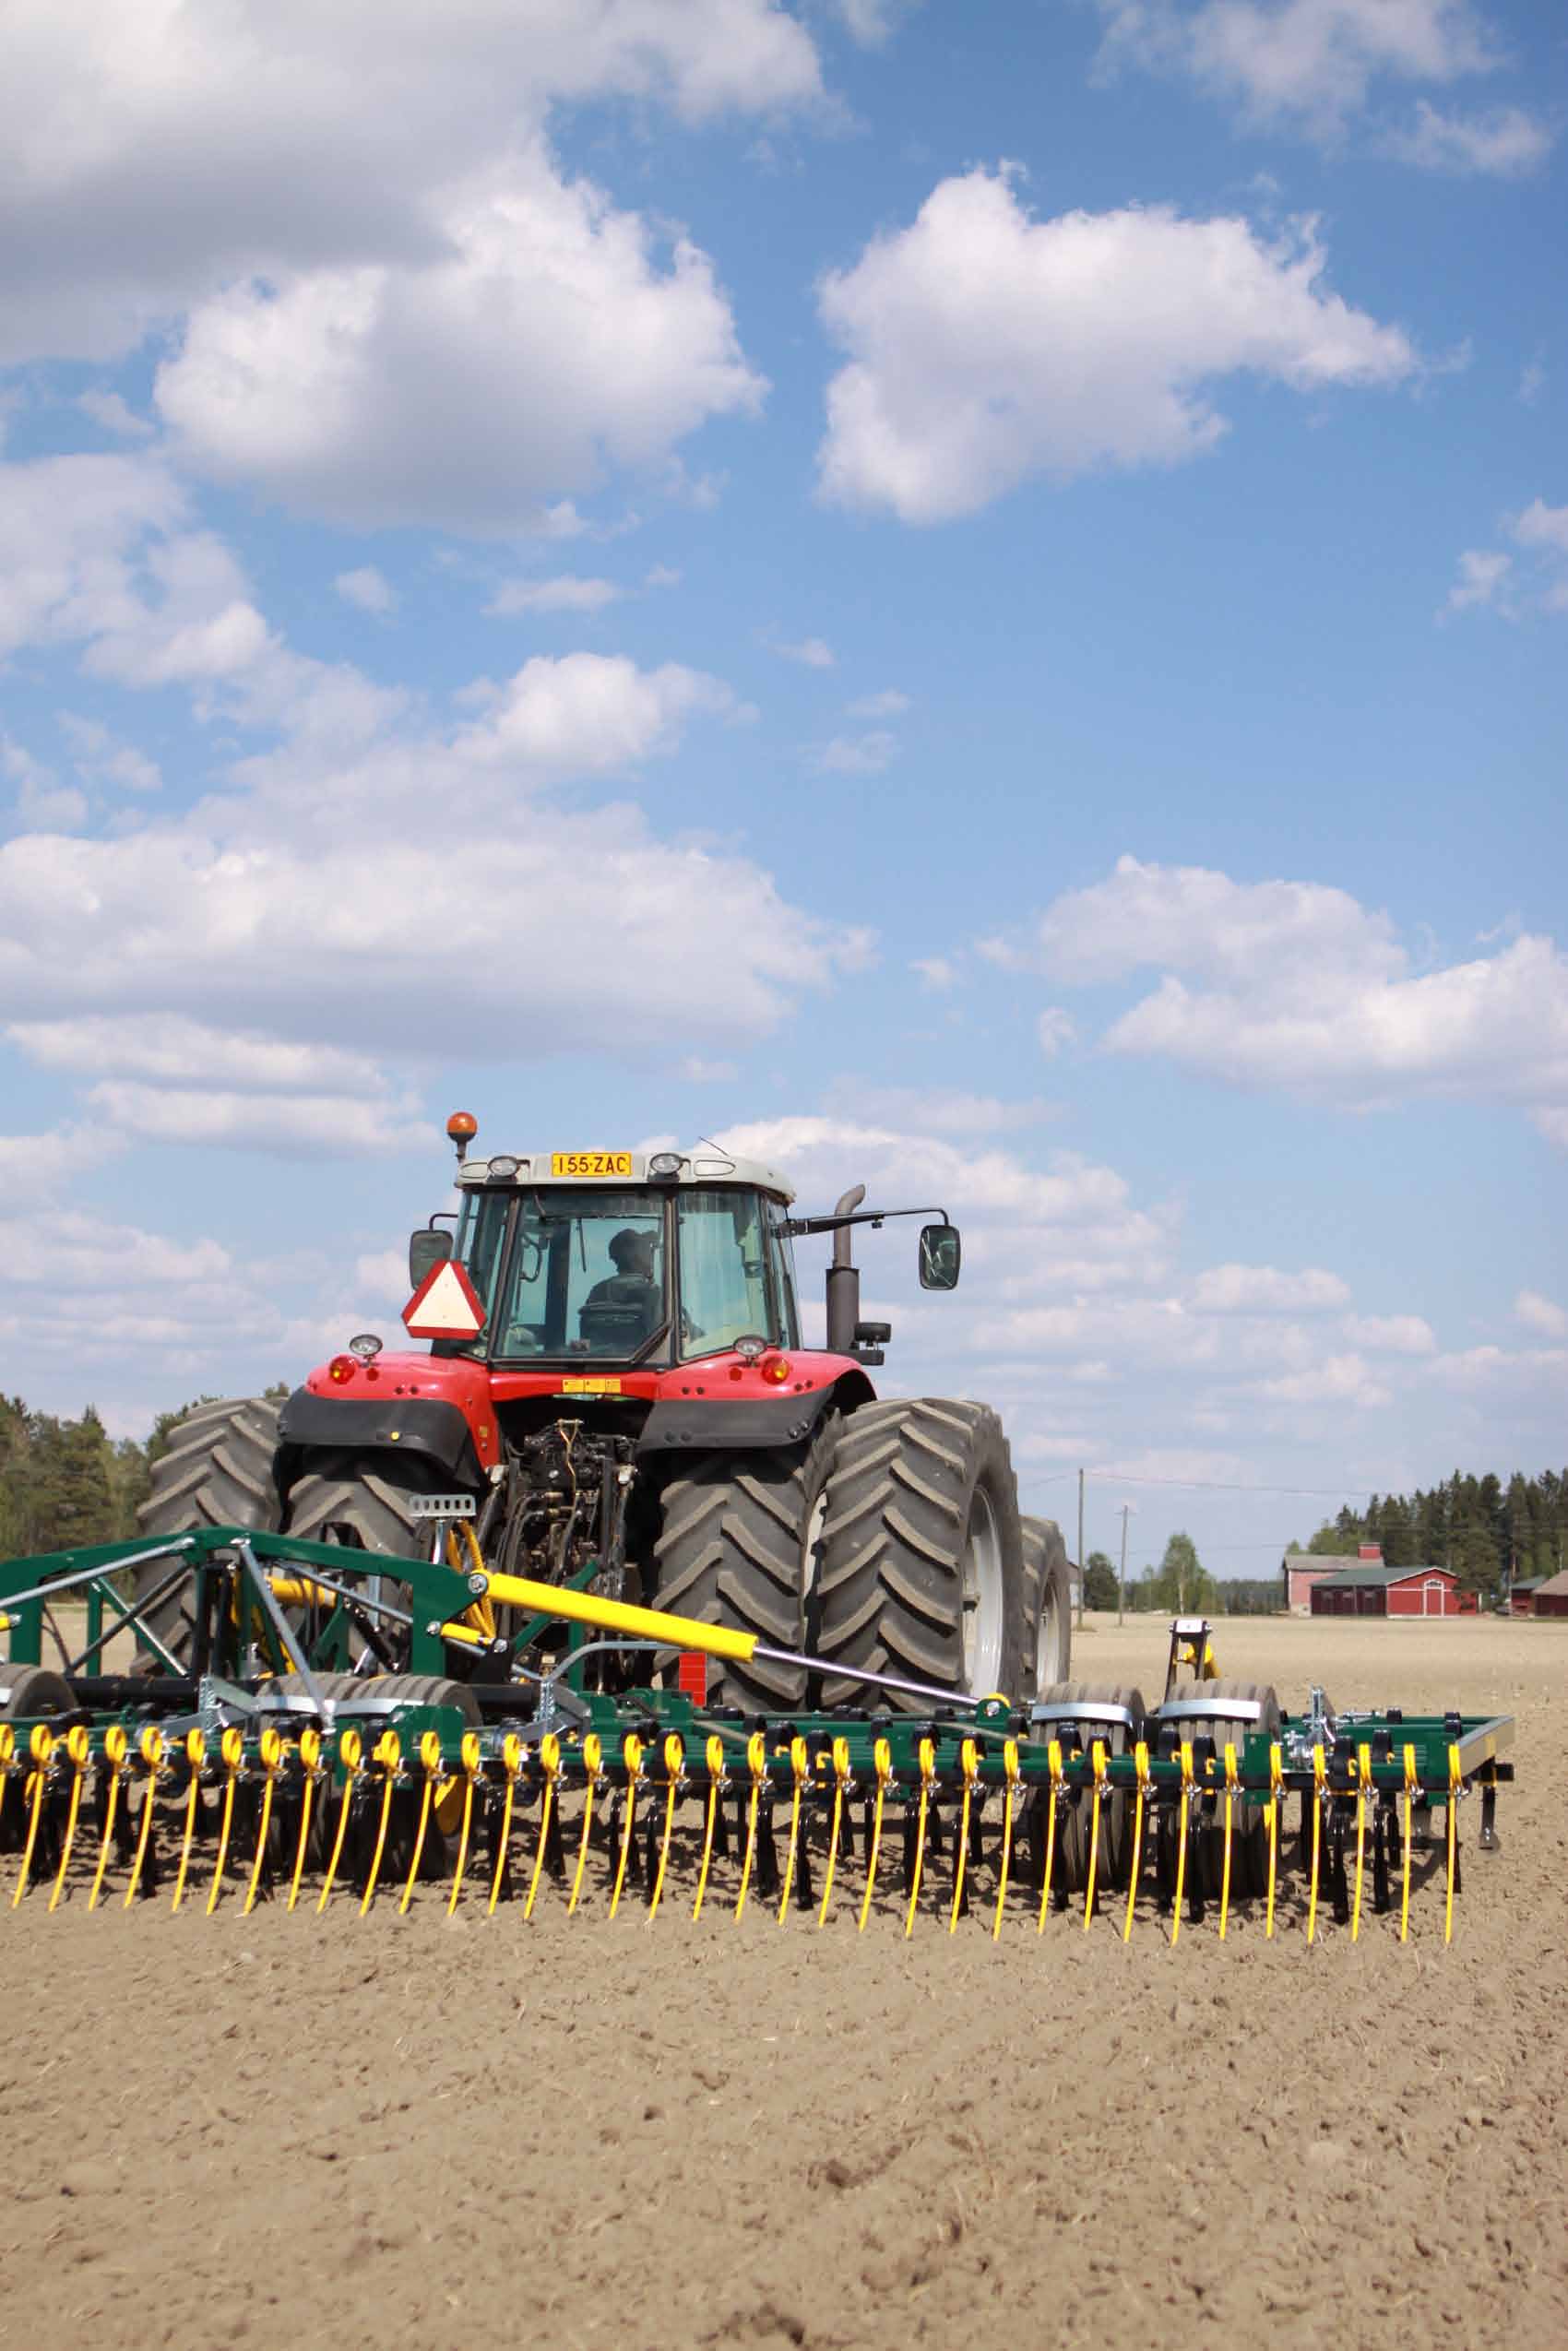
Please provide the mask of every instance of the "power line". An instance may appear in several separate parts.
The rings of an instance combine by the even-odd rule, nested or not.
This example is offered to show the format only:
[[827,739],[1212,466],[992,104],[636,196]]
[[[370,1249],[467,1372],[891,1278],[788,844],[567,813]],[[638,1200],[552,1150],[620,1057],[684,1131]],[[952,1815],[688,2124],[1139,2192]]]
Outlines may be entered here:
[[[1312,1489],[1292,1486],[1172,1478],[1087,1469],[1082,1473],[1086,1478],[1112,1485],[1145,1485],[1189,1490],[1210,1490],[1332,1499],[1345,1502],[1358,1495],[1370,1495],[1374,1490],[1368,1488]],[[1079,1475],[1075,1469],[1043,1475],[1027,1472],[1021,1482],[1034,1489],[1063,1482]]]
[[[1366,1488],[1312,1489],[1280,1485],[1250,1485],[1236,1482],[1171,1478],[1087,1469],[1084,1475],[1104,1483],[1148,1485],[1194,1490],[1217,1490],[1266,1494],[1279,1494],[1347,1500],[1352,1495],[1371,1493],[1373,1490]],[[1049,1479],[1036,1482],[1055,1482]]]

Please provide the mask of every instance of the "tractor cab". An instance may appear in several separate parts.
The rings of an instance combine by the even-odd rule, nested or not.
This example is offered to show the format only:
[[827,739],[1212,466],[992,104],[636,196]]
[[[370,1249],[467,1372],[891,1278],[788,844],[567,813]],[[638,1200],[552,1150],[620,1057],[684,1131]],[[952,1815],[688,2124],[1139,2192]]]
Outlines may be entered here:
[[712,1154],[557,1153],[463,1159],[457,1174],[462,1203],[454,1237],[435,1229],[412,1236],[410,1272],[417,1276],[449,1251],[466,1273],[484,1311],[484,1327],[471,1342],[437,1342],[437,1351],[520,1367],[536,1361],[661,1368],[722,1352],[749,1337],[776,1348],[800,1346],[800,1326],[787,1184],[766,1168]]

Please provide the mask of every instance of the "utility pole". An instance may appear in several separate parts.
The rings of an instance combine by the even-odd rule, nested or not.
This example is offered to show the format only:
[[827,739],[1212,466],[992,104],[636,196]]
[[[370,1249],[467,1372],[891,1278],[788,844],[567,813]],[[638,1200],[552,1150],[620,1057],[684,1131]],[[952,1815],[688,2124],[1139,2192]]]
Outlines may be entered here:
[[1118,1588],[1118,1625],[1123,1621],[1124,1609],[1124,1591],[1129,1514],[1131,1508],[1130,1503],[1124,1502],[1122,1507],[1122,1530],[1121,1561]]
[[1084,1561],[1085,1471],[1081,1466],[1078,1474],[1077,1525],[1078,1599],[1077,1624],[1080,1631],[1084,1623],[1086,1571]]

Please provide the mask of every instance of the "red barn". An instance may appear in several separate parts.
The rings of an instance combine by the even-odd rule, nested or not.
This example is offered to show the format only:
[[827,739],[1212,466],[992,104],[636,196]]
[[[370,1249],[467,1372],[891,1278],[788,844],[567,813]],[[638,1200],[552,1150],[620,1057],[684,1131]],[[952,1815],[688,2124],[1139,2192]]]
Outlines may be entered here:
[[1372,1615],[1395,1617],[1445,1617],[1459,1615],[1463,1609],[1455,1573],[1435,1565],[1414,1565],[1401,1568],[1360,1561],[1345,1565],[1315,1584],[1311,1594],[1311,1610],[1313,1615]]
[[1378,1543],[1361,1545],[1357,1554],[1328,1554],[1288,1553],[1281,1563],[1287,1610],[1309,1613],[1313,1589],[1326,1578],[1360,1564],[1381,1564],[1383,1555]]

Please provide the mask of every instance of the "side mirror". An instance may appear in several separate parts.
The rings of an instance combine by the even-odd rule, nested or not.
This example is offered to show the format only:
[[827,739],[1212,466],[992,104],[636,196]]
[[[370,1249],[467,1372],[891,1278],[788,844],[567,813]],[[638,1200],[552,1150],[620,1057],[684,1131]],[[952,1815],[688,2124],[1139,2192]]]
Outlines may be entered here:
[[410,1287],[415,1290],[436,1265],[450,1258],[453,1252],[453,1235],[439,1228],[424,1228],[412,1232],[409,1244],[409,1265]]
[[919,1276],[921,1286],[927,1290],[951,1291],[958,1285],[961,1263],[961,1239],[958,1228],[946,1224],[929,1224],[921,1229],[919,1250]]

